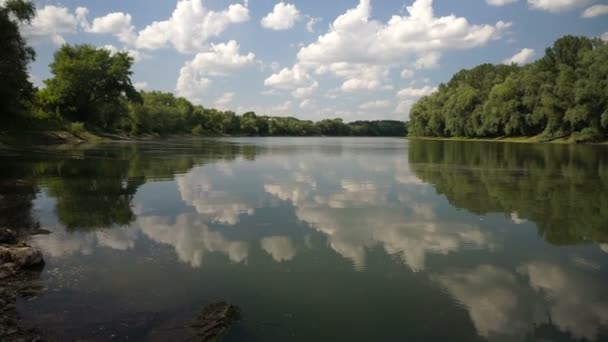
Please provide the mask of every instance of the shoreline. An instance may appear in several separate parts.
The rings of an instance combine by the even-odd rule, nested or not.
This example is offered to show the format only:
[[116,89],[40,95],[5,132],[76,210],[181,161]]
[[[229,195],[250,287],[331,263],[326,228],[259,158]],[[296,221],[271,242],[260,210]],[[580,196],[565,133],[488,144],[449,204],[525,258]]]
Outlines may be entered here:
[[608,141],[596,142],[575,142],[570,140],[570,137],[566,138],[559,138],[551,140],[540,140],[537,136],[529,137],[509,137],[487,138],[450,137],[435,137],[413,136],[407,136],[406,139],[411,140],[440,141],[476,142],[506,143],[531,144],[549,144],[572,145],[608,145]]
[[19,315],[16,305],[19,298],[33,298],[39,295],[44,290],[37,282],[38,278],[44,267],[44,260],[41,252],[27,243],[21,240],[25,236],[18,236],[15,231],[5,228],[0,228],[0,339],[8,341],[42,341],[41,333]]

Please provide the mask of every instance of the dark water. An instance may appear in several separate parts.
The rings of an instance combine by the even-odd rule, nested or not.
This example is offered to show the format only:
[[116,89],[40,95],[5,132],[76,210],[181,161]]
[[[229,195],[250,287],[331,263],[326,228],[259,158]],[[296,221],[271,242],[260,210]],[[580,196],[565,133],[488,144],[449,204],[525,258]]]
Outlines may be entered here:
[[0,155],[0,225],[48,229],[52,234],[35,236],[32,241],[43,250],[48,263],[39,280],[48,288],[42,296],[19,303],[22,314],[56,340],[123,340],[174,341],[190,336],[189,323],[206,303],[224,299],[241,307],[245,317],[228,338],[232,341],[559,341],[608,340],[608,148],[604,146],[575,146],[416,141],[397,139],[297,139],[277,138],[186,141],[140,144],[114,144],[66,148],[15,150]]

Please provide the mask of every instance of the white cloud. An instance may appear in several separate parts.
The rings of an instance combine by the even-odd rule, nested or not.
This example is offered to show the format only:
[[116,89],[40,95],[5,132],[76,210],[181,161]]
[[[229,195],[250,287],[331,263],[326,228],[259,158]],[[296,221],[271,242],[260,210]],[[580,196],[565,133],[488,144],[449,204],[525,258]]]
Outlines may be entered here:
[[127,44],[133,44],[136,40],[137,37],[135,32],[135,28],[132,24],[132,20],[131,15],[120,12],[115,12],[102,17],[95,18],[90,26],[86,28],[86,32],[105,34],[113,34],[118,38],[120,42]]
[[227,105],[229,105],[234,100],[235,94],[234,92],[226,92],[221,95],[215,102],[216,107],[219,109],[226,109]]
[[418,69],[431,69],[435,68],[439,66],[439,60],[441,56],[442,55],[438,52],[434,51],[425,54],[417,58],[417,59],[415,63],[415,68]]
[[502,64],[512,64],[514,63],[520,65],[526,64],[530,62],[536,54],[535,49],[525,48],[520,51],[511,57],[504,60]]
[[183,214],[177,216],[173,224],[167,217],[153,216],[138,217],[137,223],[144,235],[156,242],[172,246],[174,248],[179,260],[197,269],[202,266],[205,254],[212,253],[220,253],[226,255],[233,263],[241,263],[245,262],[249,254],[249,246],[247,242],[241,241],[233,241],[226,238],[219,232],[213,231],[197,217],[193,215]]
[[466,18],[453,16],[435,17],[432,6],[432,0],[416,0],[411,6],[407,7],[408,15],[401,16],[395,15],[386,23],[379,22],[371,19],[371,9],[370,0],[361,0],[357,7],[349,10],[335,20],[328,33],[319,37],[317,41],[301,49],[298,54],[299,60],[304,63],[326,64],[340,62],[384,64],[402,62],[404,57],[413,54],[424,55],[430,52],[446,49],[461,49],[475,47],[483,45],[492,39],[499,37],[501,32],[511,24],[499,22],[495,25],[471,25]]
[[598,4],[592,6],[588,8],[582,13],[582,17],[585,18],[592,18],[600,16],[607,15],[608,13],[608,5],[602,4]]
[[503,6],[517,2],[519,0],[486,0],[486,1],[489,5],[496,6]]
[[[346,92],[390,89],[387,76],[391,68],[411,63],[411,68],[430,68],[436,66],[442,51],[452,49],[466,49],[482,46],[494,39],[500,38],[503,32],[509,28],[512,24],[500,21],[493,25],[471,25],[466,18],[452,15],[437,18],[434,14],[431,0],[417,0],[407,8],[407,14],[402,16],[394,15],[386,23],[371,19],[371,7],[370,0],[361,0],[358,6],[341,15],[331,24],[328,32],[318,37],[317,41],[301,48],[297,56],[297,63],[290,70],[296,69],[310,71],[319,74],[330,74],[343,79],[341,89]],[[281,73],[276,73],[268,79],[279,78]]]
[[608,42],[608,32],[603,33],[600,37],[600,39],[601,39],[606,42]]
[[316,32],[314,28],[316,24],[322,21],[322,19],[317,17],[310,17],[306,25],[306,28],[308,32],[312,33]]
[[398,97],[405,98],[418,98],[429,95],[436,91],[437,91],[437,87],[423,86],[425,87],[419,88],[409,87],[401,89],[397,94]]
[[542,10],[554,13],[573,9],[582,7],[588,4],[590,0],[528,0],[529,7],[537,10]]
[[69,34],[75,34],[79,26],[83,26],[86,22],[87,8],[79,7],[72,13],[68,8],[48,5],[36,11],[38,12],[30,24],[26,24],[22,28],[24,36],[35,41],[45,41],[49,38],[55,45],[61,45],[65,43],[64,35]]
[[359,106],[360,109],[383,109],[387,108],[391,106],[391,101],[387,100],[375,100],[377,101],[372,101],[364,103]]
[[240,55],[240,47],[236,41],[232,40],[227,43],[217,44],[212,44],[208,51],[198,53],[193,60],[185,63],[180,72],[176,87],[176,91],[179,96],[183,96],[199,103],[202,95],[211,82],[208,76],[225,76],[235,71],[251,65],[255,62],[255,56],[252,52],[245,55]]
[[298,88],[309,87],[313,85],[315,81],[314,81],[309,73],[303,68],[296,64],[293,68],[284,68],[279,72],[274,74],[267,78],[264,82],[265,85],[278,89],[286,90],[290,90]]
[[261,20],[261,24],[263,28],[274,30],[287,30],[292,28],[300,17],[300,13],[296,6],[292,4],[288,4],[281,2],[274,6],[273,11],[268,14]]
[[275,236],[263,238],[260,242],[262,249],[268,253],[276,262],[280,262],[289,261],[293,259],[296,255],[296,251],[292,243],[290,238],[282,236]]
[[407,121],[409,118],[409,113],[411,109],[412,106],[414,105],[415,101],[411,99],[405,99],[407,100],[402,100],[400,101],[395,109],[395,113],[405,114],[404,115],[403,120]]
[[414,76],[415,72],[409,69],[403,69],[400,74],[401,78],[406,79],[410,78]]
[[297,88],[292,92],[292,96],[299,99],[303,99],[311,97],[316,91],[318,88],[318,82],[314,81],[310,86]]
[[124,48],[123,49],[119,49],[116,47],[112,45],[106,45],[102,47],[110,51],[111,54],[114,54],[118,52],[124,52],[128,53],[130,57],[132,57],[135,63],[136,63],[144,59],[150,58],[149,57],[149,56],[137,50]]
[[140,81],[142,82],[136,82],[133,84],[136,89],[139,90],[144,90],[148,88],[148,83],[144,81]]
[[187,174],[178,176],[176,180],[183,201],[187,204],[195,208],[200,217],[214,223],[218,223],[226,225],[234,225],[240,222],[241,215],[253,215],[255,211],[253,207],[233,194],[228,192],[213,189],[213,183],[207,174],[205,167],[197,167],[190,170]]
[[207,10],[203,5],[203,0],[183,0],[177,2],[176,8],[168,20],[154,22],[139,32],[136,44],[137,48],[156,49],[164,47],[170,42],[180,53],[189,53],[201,50],[207,40],[211,37],[216,37],[226,29],[230,24],[241,23],[249,20],[249,11],[247,7],[240,4],[235,4],[231,5],[225,10],[218,12]]

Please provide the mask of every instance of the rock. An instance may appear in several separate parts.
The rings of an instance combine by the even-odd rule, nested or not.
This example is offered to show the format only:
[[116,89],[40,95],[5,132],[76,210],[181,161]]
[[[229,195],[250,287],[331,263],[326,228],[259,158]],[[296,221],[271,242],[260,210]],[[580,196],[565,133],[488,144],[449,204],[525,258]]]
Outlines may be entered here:
[[17,236],[16,232],[10,229],[4,228],[0,228],[0,243],[10,243],[8,244],[15,243],[17,240]]
[[211,304],[205,307],[202,313],[192,325],[194,327],[198,341],[221,341],[233,324],[240,320],[241,314],[240,309],[237,307],[224,302],[220,302]]
[[6,247],[0,246],[0,262],[2,265],[1,270],[11,269],[16,267],[19,268],[26,268],[38,266],[44,264],[44,260],[40,251],[30,246],[24,245]]

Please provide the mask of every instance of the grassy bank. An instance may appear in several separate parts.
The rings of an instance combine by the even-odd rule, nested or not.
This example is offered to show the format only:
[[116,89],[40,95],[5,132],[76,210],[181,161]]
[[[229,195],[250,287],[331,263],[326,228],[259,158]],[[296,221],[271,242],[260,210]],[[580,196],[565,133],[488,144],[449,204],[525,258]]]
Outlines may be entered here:
[[[457,137],[431,137],[409,136],[408,139],[413,140],[426,140],[449,141],[463,141],[486,142],[520,143],[541,143],[564,144],[576,144],[578,143],[569,137],[553,139],[554,140],[547,140],[542,138],[538,136],[528,137],[508,137],[486,138],[479,138]],[[608,144],[608,140],[603,142],[591,143],[583,143],[586,144]]]

